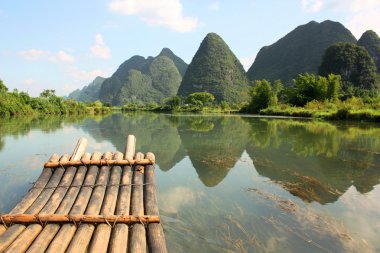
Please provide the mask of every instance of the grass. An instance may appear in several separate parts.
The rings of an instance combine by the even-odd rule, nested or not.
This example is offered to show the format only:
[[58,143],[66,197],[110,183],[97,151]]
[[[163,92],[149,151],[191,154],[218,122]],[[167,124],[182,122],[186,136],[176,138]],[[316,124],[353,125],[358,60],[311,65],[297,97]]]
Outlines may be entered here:
[[287,116],[294,117],[308,117],[335,120],[346,120],[363,121],[380,122],[380,101],[376,100],[372,101],[366,101],[362,99],[353,97],[345,101],[338,101],[333,103],[328,101],[321,102],[319,101],[314,101],[310,102],[303,107],[291,106],[287,104],[281,104],[260,110],[261,115]]

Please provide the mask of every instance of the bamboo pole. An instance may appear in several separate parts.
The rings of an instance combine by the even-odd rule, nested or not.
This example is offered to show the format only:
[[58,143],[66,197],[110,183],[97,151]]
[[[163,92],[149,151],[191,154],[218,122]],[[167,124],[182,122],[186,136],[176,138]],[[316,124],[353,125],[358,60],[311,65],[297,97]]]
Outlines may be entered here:
[[43,229],[35,240],[34,240],[32,244],[27,251],[27,253],[41,253],[45,252],[50,243],[58,232],[60,228],[60,224],[47,224]]
[[[56,186],[58,186],[59,183],[65,171],[63,168],[58,168],[56,169],[55,169],[53,174],[45,188],[40,194],[34,202],[25,212],[25,213],[30,214],[36,214],[40,212],[40,211],[45,205],[54,191]],[[60,160],[61,161],[66,161],[69,159],[69,155],[65,154],[67,155],[62,156]]]
[[114,166],[119,165],[119,166],[132,165],[149,165],[154,163],[155,162],[148,159],[142,159],[138,161],[134,160],[135,159],[114,160],[110,159],[110,160],[101,159],[99,160],[87,160],[73,161],[69,161],[63,162],[65,161],[50,162],[46,162],[44,165],[45,168],[56,168],[60,167],[77,166],[85,165],[89,166],[91,165],[102,166],[106,165],[110,166]]
[[[131,166],[124,166],[122,171],[122,175],[121,182],[124,185],[120,187],[119,191],[119,195],[116,208],[116,214],[119,215],[125,214],[129,214],[130,207],[130,203],[131,187],[130,185],[132,176]],[[125,224],[116,224],[112,232],[109,245],[109,253],[123,253],[127,252],[128,246],[128,241],[129,227]],[[126,149],[124,157],[130,159],[134,157],[135,153],[135,149],[136,139],[132,136],[127,139]],[[115,160],[119,160],[123,158],[122,156],[120,159],[120,153],[118,158],[113,157]]]
[[[71,184],[73,180],[76,173],[77,169],[76,167],[69,167],[65,172],[65,173],[59,185],[60,187],[56,189],[54,193],[51,197],[50,200],[41,211],[40,214],[50,214],[55,212],[59,206],[62,201],[68,190],[68,188]],[[80,138],[76,146],[70,159],[70,161],[78,161],[84,156],[88,141],[84,138]]]
[[113,228],[109,245],[109,249],[108,252],[113,253],[123,253],[127,252],[128,246],[128,238],[129,228],[127,224],[115,224],[117,225]]
[[4,253],[9,253],[14,252],[21,253],[25,252],[32,243],[33,241],[38,235],[42,229],[42,226],[39,224],[32,224],[27,227],[20,236],[18,236],[16,240],[10,245]]
[[77,230],[75,225],[70,224],[66,224],[62,226],[61,227],[59,231],[49,246],[46,252],[47,253],[64,253],[68,246],[76,231]]
[[6,231],[6,227],[4,225],[0,225],[0,236]]
[[58,186],[55,190],[53,194],[50,198],[46,205],[45,205],[39,213],[42,214],[48,214],[55,213],[67,192],[70,185],[71,185],[77,170],[77,168],[75,167],[70,167],[66,170],[65,171],[61,181]]
[[[45,168],[35,183],[34,186],[23,198],[11,211],[10,213],[13,214],[17,214],[24,213],[33,203],[40,194],[48,182],[52,175],[53,174],[52,169],[48,168]],[[56,162],[59,160],[59,156],[56,154],[54,154],[50,157],[49,162]]]
[[[108,186],[106,192],[100,214],[103,215],[109,215],[114,214],[116,206],[116,202],[118,197],[118,186],[115,186],[120,183],[121,173],[121,166],[113,166],[111,172],[110,180],[109,182],[111,186]],[[101,253],[102,252],[106,253],[107,251],[109,241],[111,233],[111,226],[108,224],[99,224],[95,230],[94,237],[90,246],[89,252],[97,252]]]
[[12,225],[9,229],[8,227],[7,231],[0,236],[0,253],[4,252],[4,250],[6,250],[8,246],[12,244],[12,243],[26,228],[26,226],[18,224],[14,224],[16,225]]
[[[144,166],[136,166],[134,170],[133,177],[133,183],[131,201],[131,214],[141,216],[139,215],[144,215],[143,189],[144,173]],[[146,252],[147,248],[146,241],[146,233],[145,228],[143,224],[134,224],[131,230],[131,234],[129,243],[130,251],[138,253]],[[140,153],[136,153],[136,160],[144,159],[144,154]]]
[[[96,216],[100,212],[102,205],[105,193],[106,187],[103,185],[107,185],[108,179],[109,181],[110,167],[108,166],[102,166],[100,170],[97,182],[95,187],[93,191],[85,213],[88,215],[96,214]],[[82,252],[86,252],[95,228],[95,226],[91,224],[81,224],[78,230],[74,236],[66,252],[69,253],[73,252],[77,253]],[[103,155],[103,159],[107,160],[112,158],[112,153],[107,152]]]
[[[135,155],[136,141],[136,137],[133,135],[128,135],[127,140],[125,152],[125,159],[127,160],[131,160],[133,159]],[[124,164],[127,165],[129,164]]]
[[[12,214],[23,213],[27,211],[36,202],[43,192],[43,188],[51,181],[54,176],[52,169],[44,169],[34,186],[28,193],[10,213]],[[0,239],[0,252],[2,252],[26,229],[25,225],[18,224],[13,226],[4,233]],[[57,161],[60,159],[58,155],[54,154],[48,159],[51,161]]]
[[71,157],[70,161],[79,161],[85,152],[88,143],[87,139],[83,138],[80,138],[75,148]]
[[[69,167],[64,173],[63,177],[59,184],[60,187],[55,189],[53,194],[45,205],[40,212],[40,214],[53,214],[57,209],[66,195],[68,188],[72,183],[77,171],[77,167]],[[27,239],[29,238],[33,240],[30,242],[31,246],[28,250],[29,253],[44,252],[47,247],[58,231],[60,227],[58,224],[48,224],[43,228],[41,232],[36,239],[29,237],[23,241],[26,241],[23,243],[28,244]],[[85,154],[85,150],[87,145],[87,140],[80,138],[75,148],[73,153],[70,158],[70,161],[80,160],[81,157]]]
[[[145,179],[144,196],[144,203],[145,213],[148,215],[159,215],[159,212],[157,200],[156,184],[155,173],[155,169],[153,165],[146,165],[144,172]],[[162,253],[167,253],[166,243],[162,226],[160,223],[149,223],[148,226],[147,236],[148,240],[148,244],[149,252]],[[153,160],[155,159],[153,153],[147,153],[146,156]]]
[[[92,187],[82,187],[81,189],[77,187],[72,187],[68,192],[63,202],[59,208],[56,213],[59,214],[66,214],[70,212],[71,215],[78,214],[83,214],[91,195],[92,191]],[[65,252],[71,241],[74,235],[78,228],[73,224],[63,224],[59,231],[50,244],[48,248],[47,252],[56,253],[61,253]],[[95,183],[96,177],[98,173],[98,166],[91,166],[88,171],[83,183],[84,176],[87,170],[85,166],[81,166],[78,171],[76,177],[83,167],[84,171],[78,178],[78,182],[73,181],[73,184],[78,183],[77,185],[84,183],[84,185],[92,185]],[[99,160],[102,154],[98,152],[94,152],[90,159]]]
[[91,214],[69,215],[53,214],[36,215],[24,214],[17,214],[15,215],[8,214],[0,216],[6,224],[14,223],[16,224],[20,223],[24,224],[35,223],[95,223],[123,223],[127,224],[140,223],[156,223],[161,221],[158,215],[142,215],[138,216],[134,215],[126,215],[104,214],[93,215]]
[[[62,202],[68,190],[68,186],[74,181],[79,180],[76,174],[77,170],[75,167],[69,167],[66,171],[59,185],[61,187],[56,189],[49,201],[41,211],[40,214],[51,214],[55,212]],[[40,252],[44,252],[48,246],[51,241],[59,230],[60,226],[56,224],[47,224],[43,230],[30,247],[28,251],[30,253]],[[71,160],[78,160],[84,155],[87,141],[79,140],[77,145],[70,159]],[[78,171],[79,175],[83,174],[84,167]]]

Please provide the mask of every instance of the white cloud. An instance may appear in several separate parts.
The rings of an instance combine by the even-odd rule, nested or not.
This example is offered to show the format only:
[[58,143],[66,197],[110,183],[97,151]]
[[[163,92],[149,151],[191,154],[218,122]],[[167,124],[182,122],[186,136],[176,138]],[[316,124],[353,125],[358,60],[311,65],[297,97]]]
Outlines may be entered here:
[[256,55],[249,57],[242,57],[240,60],[243,66],[246,71],[250,68],[254,61],[256,57]]
[[181,208],[189,208],[189,207],[194,205],[196,201],[196,197],[194,193],[194,191],[187,187],[181,186],[179,186],[172,189],[169,191],[163,192],[160,197],[159,195],[160,200],[162,199],[166,204],[160,207],[166,212],[173,213],[177,213],[179,212]]
[[326,4],[326,8],[338,11],[359,12],[373,9],[374,8],[378,8],[380,4],[379,0],[322,0],[327,3]]
[[349,15],[344,22],[344,24],[347,28],[351,30],[354,35],[358,38],[367,30],[371,29],[380,34],[380,0],[331,0],[331,8],[336,11],[347,12],[349,13]]
[[57,57],[60,61],[67,62],[73,62],[75,61],[75,57],[69,54],[62,50],[60,50],[57,55]]
[[314,13],[320,11],[324,4],[323,0],[302,0],[302,5],[303,9],[307,12],[311,12]]
[[48,60],[52,62],[59,62],[57,61],[66,62],[73,62],[75,61],[75,57],[69,54],[62,50],[58,51],[57,53],[53,53],[49,51],[44,50],[32,49],[31,49],[23,51],[19,51],[17,54],[21,57],[26,60],[36,61],[41,60]]
[[380,14],[380,9],[376,10],[374,10],[363,12],[356,14],[350,19],[346,22],[346,26],[350,29],[353,34],[358,38],[367,30],[372,30],[377,31],[378,34],[380,34],[380,17],[379,12]]
[[24,59],[26,60],[30,60],[34,61],[42,59],[45,57],[49,56],[50,53],[48,51],[35,49],[31,49],[27,50],[18,52],[18,55]]
[[97,69],[89,71],[82,70],[77,67],[73,66],[66,68],[66,73],[71,77],[75,79],[76,82],[86,82],[93,81],[94,78],[98,76],[108,76],[107,72],[99,69]]
[[111,58],[111,54],[110,49],[106,46],[104,42],[103,37],[101,34],[97,34],[95,39],[95,43],[94,45],[90,47],[91,52],[93,56],[98,58],[105,59],[109,59]]
[[110,0],[109,9],[114,12],[119,13],[126,15],[137,15],[141,20],[149,25],[154,26],[158,26],[167,27],[175,31],[182,32],[188,32],[192,31],[197,28],[200,24],[197,18],[193,17],[188,17],[184,16],[183,12],[183,8],[182,4],[180,0]]
[[342,21],[346,27],[351,30],[354,35],[358,38],[367,30],[371,29],[380,34],[380,0],[301,0],[302,5],[305,11],[310,12],[318,12],[322,10],[328,10],[343,13],[347,17]]
[[220,9],[220,2],[216,1],[215,1],[211,3],[210,3],[208,7],[209,10],[214,11],[219,11]]

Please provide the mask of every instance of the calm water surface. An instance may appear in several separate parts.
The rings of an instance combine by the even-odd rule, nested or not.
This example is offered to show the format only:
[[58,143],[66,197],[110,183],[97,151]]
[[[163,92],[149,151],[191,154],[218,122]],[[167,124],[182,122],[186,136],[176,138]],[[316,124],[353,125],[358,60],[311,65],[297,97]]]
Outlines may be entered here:
[[137,139],[137,150],[144,152],[152,151],[156,154],[159,207],[163,220],[167,243],[170,252],[380,252],[380,130],[379,124],[343,122],[330,123],[305,120],[256,118],[239,116],[214,116],[141,114],[116,114],[104,117],[78,119],[74,118],[29,118],[0,120],[0,212],[6,213],[19,201],[39,175],[43,164],[54,153],[62,154],[72,151],[78,138],[83,136],[89,139],[89,151],[124,151],[126,134],[134,134]]

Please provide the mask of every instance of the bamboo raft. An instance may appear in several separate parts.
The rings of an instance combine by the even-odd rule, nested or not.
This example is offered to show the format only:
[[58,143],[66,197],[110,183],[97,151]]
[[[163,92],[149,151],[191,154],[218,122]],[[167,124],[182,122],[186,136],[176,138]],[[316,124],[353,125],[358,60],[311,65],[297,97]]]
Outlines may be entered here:
[[114,253],[137,252],[167,252],[163,230],[160,220],[157,202],[154,169],[155,158],[153,153],[143,154],[139,152],[135,153],[136,138],[132,135],[128,135],[125,154],[107,152],[103,154],[96,152],[92,154],[86,153],[87,139],[80,139],[72,155],[52,155],[35,184],[18,204],[7,214],[0,215],[0,252],[26,252],[30,253],[45,252],[55,253],[66,252],[110,252]]

